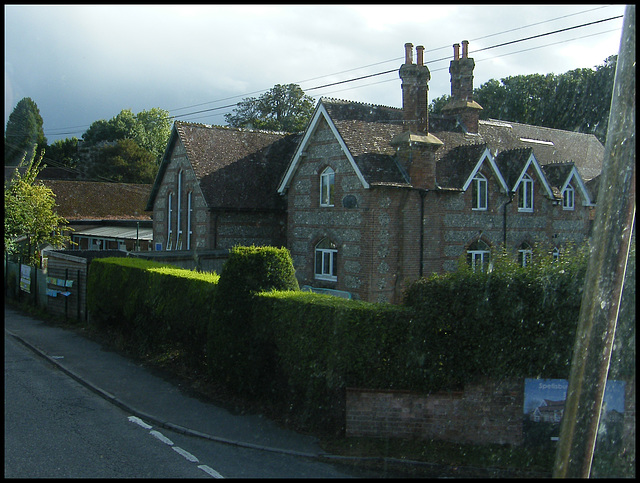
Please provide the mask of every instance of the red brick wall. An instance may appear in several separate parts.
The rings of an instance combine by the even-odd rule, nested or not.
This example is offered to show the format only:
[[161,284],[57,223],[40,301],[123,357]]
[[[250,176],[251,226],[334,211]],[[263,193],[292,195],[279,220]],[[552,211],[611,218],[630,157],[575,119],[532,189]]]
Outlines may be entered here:
[[523,441],[522,416],[524,397],[524,387],[521,380],[499,383],[487,382],[467,386],[462,392],[441,392],[427,395],[404,391],[389,391],[347,388],[346,397],[346,436],[431,439],[463,443],[485,444],[490,443],[520,445]]

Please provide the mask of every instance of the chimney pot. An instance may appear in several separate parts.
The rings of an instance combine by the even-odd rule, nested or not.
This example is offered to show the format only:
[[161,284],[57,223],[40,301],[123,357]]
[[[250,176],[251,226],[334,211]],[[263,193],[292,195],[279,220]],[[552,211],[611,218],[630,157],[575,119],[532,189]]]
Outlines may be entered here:
[[466,59],[468,56],[468,46],[469,42],[467,40],[463,40],[465,41],[462,41],[462,58]]
[[422,46],[418,46],[416,47],[417,53],[417,65],[419,66],[423,66],[423,57],[424,47]]
[[405,43],[405,64],[413,64],[413,51],[412,53],[413,44],[411,43]]
[[454,52],[454,61],[455,61],[459,60],[460,50],[460,44],[456,43],[457,44],[453,44]]

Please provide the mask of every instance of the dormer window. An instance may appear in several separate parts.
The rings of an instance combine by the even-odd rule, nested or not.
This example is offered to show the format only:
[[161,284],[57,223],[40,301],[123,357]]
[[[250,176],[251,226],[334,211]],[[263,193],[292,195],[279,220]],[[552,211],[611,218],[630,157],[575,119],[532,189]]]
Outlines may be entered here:
[[487,188],[488,184],[485,176],[478,172],[475,176],[472,181],[472,210],[487,210],[487,206],[488,192]]
[[563,203],[562,201],[563,210],[574,210],[575,196],[575,191],[571,184],[568,184],[564,190],[563,189],[562,195]]
[[533,205],[534,183],[532,178],[528,174],[524,174],[519,186],[518,193],[518,212],[533,212]]
[[326,207],[334,206],[334,191],[335,173],[333,169],[328,166],[322,173],[320,177],[320,206],[328,206]]
[[336,244],[327,238],[325,238],[318,243],[315,248],[315,278],[320,280],[337,281],[337,253],[338,253]]

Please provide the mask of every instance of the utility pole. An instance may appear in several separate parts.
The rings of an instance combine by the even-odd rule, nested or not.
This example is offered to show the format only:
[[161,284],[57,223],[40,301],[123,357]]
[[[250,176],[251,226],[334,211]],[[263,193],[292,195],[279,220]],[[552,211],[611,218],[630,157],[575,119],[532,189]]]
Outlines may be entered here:
[[604,159],[598,196],[592,246],[587,270],[566,400],[553,476],[558,477],[589,478],[590,474],[620,306],[635,216],[635,5],[628,5],[625,11],[620,47],[617,63]]

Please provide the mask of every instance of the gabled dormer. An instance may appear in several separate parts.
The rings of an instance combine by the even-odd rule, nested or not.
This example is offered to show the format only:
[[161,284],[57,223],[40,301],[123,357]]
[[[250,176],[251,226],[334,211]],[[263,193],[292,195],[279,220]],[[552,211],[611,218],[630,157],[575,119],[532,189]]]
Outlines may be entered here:
[[496,163],[506,182],[510,192],[517,194],[517,204],[519,212],[533,212],[534,210],[536,185],[539,183],[543,192],[548,199],[554,200],[554,196],[551,188],[531,148],[519,148],[500,152],[496,157]]
[[489,181],[488,176],[492,176],[497,182],[500,193],[508,193],[508,187],[495,162],[494,158],[486,144],[461,145],[450,150],[437,164],[437,181],[438,187],[463,191],[472,190],[472,210],[477,211],[487,210],[489,206]]
[[556,198],[561,203],[563,210],[571,210],[575,209],[576,203],[576,195],[577,193],[582,201],[581,206],[595,206],[595,203],[585,183],[573,162],[550,164],[543,166],[543,170]]

